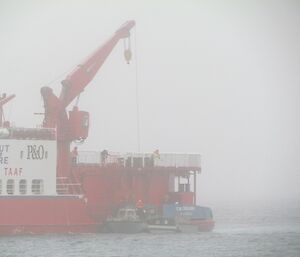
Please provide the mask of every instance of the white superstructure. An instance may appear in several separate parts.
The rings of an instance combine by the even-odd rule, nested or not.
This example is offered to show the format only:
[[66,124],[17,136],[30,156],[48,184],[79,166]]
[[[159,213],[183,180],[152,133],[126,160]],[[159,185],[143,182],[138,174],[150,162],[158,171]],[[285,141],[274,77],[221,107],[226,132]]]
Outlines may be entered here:
[[0,139],[0,195],[56,195],[56,171],[57,155],[56,140],[34,140],[12,139]]

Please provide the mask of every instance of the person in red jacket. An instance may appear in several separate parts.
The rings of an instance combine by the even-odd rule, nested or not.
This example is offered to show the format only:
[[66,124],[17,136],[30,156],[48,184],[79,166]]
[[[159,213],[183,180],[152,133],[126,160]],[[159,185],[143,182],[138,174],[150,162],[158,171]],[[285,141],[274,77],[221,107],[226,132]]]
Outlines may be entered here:
[[138,200],[136,203],[136,206],[137,214],[140,218],[142,221],[145,217],[145,213],[144,204],[142,200]]

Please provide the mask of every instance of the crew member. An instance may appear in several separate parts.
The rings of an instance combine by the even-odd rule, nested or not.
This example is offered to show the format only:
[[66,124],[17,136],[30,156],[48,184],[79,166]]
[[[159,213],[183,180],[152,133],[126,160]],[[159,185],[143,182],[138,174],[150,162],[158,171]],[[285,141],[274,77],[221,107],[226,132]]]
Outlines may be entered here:
[[77,146],[75,146],[71,152],[71,161],[73,165],[77,164],[77,160],[78,154]]
[[157,149],[153,152],[152,157],[155,159],[160,159],[160,156],[159,149]]
[[144,208],[144,204],[142,200],[138,200],[136,203],[136,206],[137,214],[142,220],[145,219],[145,212],[146,212]]
[[107,159],[109,155],[108,151],[104,149],[101,153],[101,159],[102,165],[105,165],[106,161],[106,159]]
[[160,154],[158,149],[157,149],[152,153],[151,158],[151,166],[154,166],[157,159],[160,159]]
[[138,200],[136,204],[136,208],[139,209],[143,209],[144,208],[144,204],[142,200]]

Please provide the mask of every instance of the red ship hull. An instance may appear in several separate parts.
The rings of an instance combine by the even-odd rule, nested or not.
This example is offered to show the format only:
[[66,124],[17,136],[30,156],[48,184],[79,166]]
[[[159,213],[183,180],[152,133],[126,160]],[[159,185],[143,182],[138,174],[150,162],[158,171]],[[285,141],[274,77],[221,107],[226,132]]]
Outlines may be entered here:
[[[31,234],[58,233],[93,233],[100,232],[102,225],[106,218],[110,215],[123,204],[134,204],[137,199],[141,199],[148,204],[159,207],[163,202],[164,196],[168,193],[169,175],[174,170],[171,168],[146,168],[143,170],[132,168],[109,167],[104,168],[99,166],[91,165],[80,165],[72,167],[72,177],[82,185],[82,194],[73,195],[39,196],[2,196],[0,200],[0,235]],[[194,220],[188,223],[192,225],[200,231],[211,231],[214,226],[214,220]],[[170,199],[174,201],[180,201],[188,204],[192,204],[194,200],[193,193],[186,192],[180,193],[170,194]],[[180,168],[177,172],[183,172]]]
[[99,231],[99,226],[101,223],[95,221],[88,212],[85,201],[77,197],[71,196],[36,197],[8,197],[2,198],[0,202],[0,234],[3,235],[26,234],[60,233],[95,232]]

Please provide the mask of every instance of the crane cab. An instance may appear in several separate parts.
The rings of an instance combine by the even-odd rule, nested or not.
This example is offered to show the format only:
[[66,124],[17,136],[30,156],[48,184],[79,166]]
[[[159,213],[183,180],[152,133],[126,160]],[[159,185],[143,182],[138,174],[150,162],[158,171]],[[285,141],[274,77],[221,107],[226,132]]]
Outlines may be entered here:
[[85,111],[80,111],[79,112],[78,107],[75,106],[72,110],[73,111],[69,111],[69,121],[70,135],[73,140],[79,140],[86,139],[88,135],[89,125],[89,113]]

